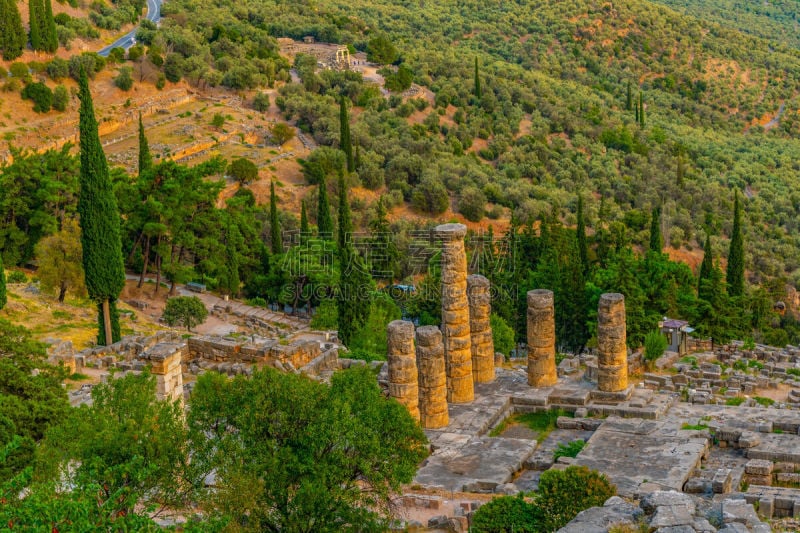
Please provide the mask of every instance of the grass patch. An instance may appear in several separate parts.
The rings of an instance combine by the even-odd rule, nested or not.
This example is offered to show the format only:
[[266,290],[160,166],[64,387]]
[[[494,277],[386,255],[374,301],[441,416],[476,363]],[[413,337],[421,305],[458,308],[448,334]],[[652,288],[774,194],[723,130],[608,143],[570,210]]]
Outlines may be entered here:
[[86,380],[91,378],[87,375],[83,374],[83,373],[76,372],[72,374],[67,378],[73,381],[81,381]]
[[786,372],[787,374],[795,376],[800,377],[800,369],[796,368],[790,368],[786,370]]
[[562,409],[531,413],[517,413],[505,419],[489,433],[489,437],[496,437],[500,435],[507,429],[509,425],[516,424],[524,425],[533,431],[537,433],[536,441],[540,443],[557,427],[556,422],[559,416],[574,417],[574,414]]
[[575,458],[582,450],[585,446],[585,440],[579,439],[565,445],[560,443],[558,444],[553,457],[555,462],[561,457],[566,457]]
[[727,406],[740,406],[745,400],[745,398],[741,397],[733,397],[735,398],[730,398],[726,399],[725,404]]
[[703,430],[708,429],[709,426],[708,426],[704,424],[697,424],[691,425],[693,424],[684,423],[681,427],[682,430]]
[[773,433],[776,434],[782,434],[785,432],[782,429],[776,428],[774,430],[773,428]]
[[693,356],[685,356],[679,359],[680,364],[681,363],[693,365],[697,365],[697,358]]
[[767,407],[774,405],[775,401],[773,399],[764,397],[756,396],[753,398],[755,402],[762,406]]

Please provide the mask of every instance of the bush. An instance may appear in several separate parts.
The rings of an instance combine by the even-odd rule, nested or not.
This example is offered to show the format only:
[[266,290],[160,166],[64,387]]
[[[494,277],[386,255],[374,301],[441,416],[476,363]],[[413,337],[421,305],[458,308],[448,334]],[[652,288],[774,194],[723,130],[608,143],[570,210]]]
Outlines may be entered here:
[[536,503],[545,518],[545,531],[555,531],[563,527],[582,511],[595,506],[602,506],[605,501],[616,494],[616,487],[601,473],[591,470],[584,466],[571,466],[562,471],[556,470],[549,470],[542,473],[536,498]]
[[287,124],[282,122],[274,124],[271,128],[270,133],[272,138],[275,143],[279,145],[283,145],[294,137],[295,133],[293,128]]
[[29,67],[25,63],[19,62],[15,62],[10,65],[9,70],[12,76],[16,78],[24,79],[29,77]]
[[465,187],[459,196],[458,207],[459,212],[468,220],[473,222],[477,222],[481,221],[484,215],[487,198],[480,190],[475,187]]
[[240,157],[232,161],[229,165],[227,171],[228,175],[239,181],[243,186],[254,181],[258,178],[258,167],[248,159]]
[[22,91],[22,98],[32,100],[34,103],[33,111],[40,113],[45,113],[51,110],[53,102],[53,92],[43,83],[37,82],[26,85]]
[[161,90],[165,87],[166,83],[166,78],[164,74],[160,72],[155,83],[155,87],[157,90]]
[[644,359],[648,367],[662,355],[666,349],[668,345],[667,341],[664,335],[657,331],[652,331],[645,336],[644,347]]
[[52,80],[57,81],[69,76],[69,62],[60,58],[55,58],[47,64],[46,69],[47,74]]
[[52,107],[56,110],[61,112],[65,111],[67,106],[69,102],[69,93],[64,85],[57,85],[53,93],[53,100]]
[[163,66],[166,79],[172,83],[176,83],[179,82],[183,74],[183,57],[179,54],[171,53],[167,55]]
[[114,84],[119,88],[124,91],[128,91],[132,88],[133,84],[133,79],[131,75],[132,71],[131,67],[124,66],[119,68],[118,75],[114,79]]
[[555,462],[561,457],[566,457],[575,458],[582,451],[586,444],[584,440],[579,439],[566,444],[566,445],[559,442],[553,456]]
[[480,507],[474,514],[472,518],[472,531],[491,533],[501,532],[510,533],[537,533],[542,531],[543,518],[540,510],[537,506],[527,503],[521,494],[515,497],[509,496],[503,496],[495,498]]
[[437,178],[429,176],[424,178],[414,189],[411,196],[412,205],[419,210],[427,213],[436,215],[444,213],[447,209],[449,205],[449,197],[446,189],[442,182]]
[[270,105],[269,95],[260,91],[254,98],[253,105],[253,109],[260,112],[265,112],[269,109]]
[[197,296],[180,296],[178,297],[168,298],[162,319],[170,326],[181,326],[186,327],[188,331],[205,321],[208,315],[208,311],[202,301]]
[[338,326],[338,315],[336,301],[330,298],[324,298],[320,303],[313,315],[310,325],[313,329],[326,330],[336,329]]
[[510,356],[515,344],[514,337],[514,331],[503,318],[496,314],[492,313],[490,317],[490,324],[492,331],[494,350],[510,358]]
[[7,275],[6,279],[7,283],[12,284],[16,284],[27,283],[28,279],[24,272],[16,270],[11,270]]

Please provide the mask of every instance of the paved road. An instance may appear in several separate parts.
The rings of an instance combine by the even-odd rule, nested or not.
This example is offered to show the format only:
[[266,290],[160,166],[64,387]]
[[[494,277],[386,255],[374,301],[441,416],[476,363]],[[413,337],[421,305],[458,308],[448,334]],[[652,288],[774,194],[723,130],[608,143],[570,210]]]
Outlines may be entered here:
[[[135,35],[138,30],[138,26],[128,33],[121,37],[111,44],[102,49],[97,53],[101,56],[108,56],[111,50],[116,47],[120,47],[126,50],[133,46],[135,43]],[[147,13],[146,18],[155,23],[159,23],[161,16],[160,11],[162,0],[147,0]]]

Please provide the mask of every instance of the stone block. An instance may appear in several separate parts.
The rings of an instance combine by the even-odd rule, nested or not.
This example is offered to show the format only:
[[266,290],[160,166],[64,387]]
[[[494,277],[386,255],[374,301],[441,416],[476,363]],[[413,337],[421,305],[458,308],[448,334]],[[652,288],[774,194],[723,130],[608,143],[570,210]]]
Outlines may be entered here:
[[716,472],[712,480],[712,489],[715,494],[725,494],[730,493],[732,481],[732,474],[730,469],[726,468],[719,468]]
[[771,475],[773,470],[774,465],[771,461],[758,459],[750,459],[745,465],[745,473],[750,474],[764,476]]
[[770,497],[761,497],[758,502],[758,515],[769,520],[772,518],[774,511],[774,499]]

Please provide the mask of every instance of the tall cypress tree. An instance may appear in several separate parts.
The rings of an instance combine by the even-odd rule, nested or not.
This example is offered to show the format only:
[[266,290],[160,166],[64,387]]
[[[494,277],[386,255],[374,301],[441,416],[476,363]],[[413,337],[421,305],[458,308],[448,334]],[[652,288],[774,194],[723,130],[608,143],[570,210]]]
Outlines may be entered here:
[[635,120],[638,125],[639,123],[639,105],[638,101],[637,101],[634,107],[635,111]]
[[15,0],[0,0],[0,28],[0,47],[3,51],[3,60],[12,60],[21,56],[27,42],[27,35],[24,29],[19,11]]
[[343,174],[339,177],[339,227],[338,234],[340,269],[339,289],[337,297],[338,334],[341,341],[346,345],[350,343],[359,329],[365,324],[370,310],[369,301],[372,283],[371,277],[365,264],[354,248],[352,240],[347,238],[352,229],[347,190]]
[[43,50],[43,31],[41,26],[43,19],[43,5],[42,0],[29,0],[29,37],[32,49],[36,51]]
[[713,267],[714,269],[712,246],[709,232],[706,237],[704,248],[704,255],[698,274],[698,297],[701,299],[708,300],[708,296],[706,290],[707,284],[710,283]]
[[318,199],[317,222],[319,237],[323,239],[329,239],[332,237],[333,229],[333,221],[332,221],[325,177],[322,177],[318,186]]
[[663,236],[661,230],[661,205],[657,205],[652,209],[650,232],[650,240],[649,249],[654,252],[661,253],[664,246]]
[[643,96],[641,91],[639,94],[639,99],[638,108],[639,106],[638,118],[639,124],[641,128],[645,128],[645,115],[643,101]]
[[140,112],[138,122],[139,147],[138,160],[138,169],[139,175],[151,169],[153,164],[148,142],[144,129],[141,114]]
[[271,245],[271,252],[274,254],[278,254],[282,253],[283,249],[281,235],[281,231],[277,208],[277,201],[275,192],[274,181],[272,181],[270,188],[270,223]]
[[80,216],[81,239],[86,286],[90,297],[98,304],[99,318],[98,344],[105,345],[119,340],[120,334],[115,302],[124,286],[125,276],[120,233],[120,216],[109,177],[108,165],[101,145],[86,73],[82,69],[79,82],[79,97],[81,102],[79,126],[80,130],[80,186],[77,209]]
[[343,95],[340,100],[340,147],[346,156],[347,171],[352,173],[355,169],[355,163],[353,155],[352,141],[351,141],[349,120],[346,101],[345,97]]
[[589,269],[588,248],[586,233],[585,229],[584,208],[583,198],[580,194],[578,198],[577,217],[577,228],[576,228],[578,248],[582,269],[584,276],[588,274]]
[[7,303],[6,282],[4,267],[1,254],[0,257],[0,310],[2,310]]
[[349,241],[348,236],[352,234],[353,228],[350,209],[348,200],[347,189],[343,173],[340,173],[338,185],[339,189],[338,220],[338,237],[337,241],[340,249],[344,248]]
[[43,0],[43,16],[41,25],[43,45],[43,50],[49,53],[52,53],[56,51],[58,47],[58,36],[52,8],[51,0]]
[[632,93],[631,82],[629,81],[627,82],[626,93],[626,110],[630,111],[632,109],[633,105]]
[[300,228],[300,232],[301,240],[307,238],[310,234],[309,222],[308,220],[305,200],[302,200],[301,203]]
[[482,91],[479,73],[479,67],[478,58],[476,55],[474,62],[474,94],[477,100],[482,97]]
[[737,190],[735,194],[733,227],[728,257],[727,272],[726,278],[728,289],[729,296],[741,296],[744,292],[744,247],[741,223],[741,207]]

